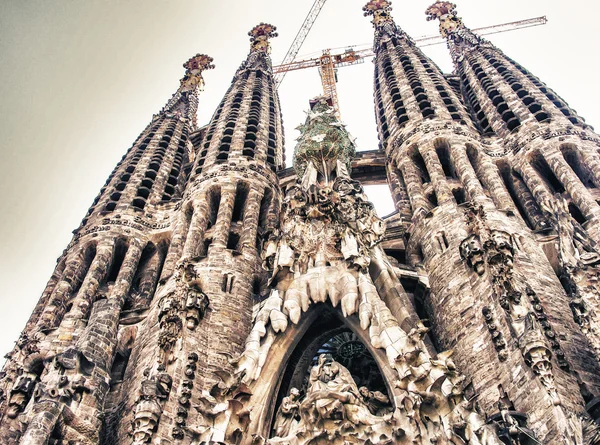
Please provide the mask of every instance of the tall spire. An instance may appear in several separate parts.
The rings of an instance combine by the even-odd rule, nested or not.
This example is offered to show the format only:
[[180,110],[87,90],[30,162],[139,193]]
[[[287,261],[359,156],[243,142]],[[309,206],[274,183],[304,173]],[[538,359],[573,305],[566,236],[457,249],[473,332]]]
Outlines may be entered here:
[[447,39],[448,45],[453,59],[455,63],[461,60],[465,50],[482,45],[493,46],[491,43],[472,32],[468,27],[466,27],[462,20],[458,15],[456,9],[456,4],[445,1],[437,1],[426,10],[427,20],[430,21],[439,19],[439,29],[442,36]]
[[196,117],[198,105],[198,94],[203,90],[204,84],[202,73],[207,70],[214,69],[213,58],[203,54],[197,54],[182,65],[186,70],[184,76],[180,81],[180,86],[177,91],[161,111],[160,115],[166,113],[178,114],[188,119],[193,129],[197,128],[197,124]]
[[412,39],[401,29],[395,23],[391,15],[392,8],[390,0],[371,0],[363,7],[364,17],[372,16],[373,18],[371,22],[375,29],[375,34],[374,49],[376,53],[379,49],[381,44],[385,37],[389,38],[394,36],[398,37],[402,37],[414,43]]
[[250,37],[250,51],[247,58],[242,64],[236,75],[239,75],[242,70],[249,69],[261,69],[272,74],[272,62],[270,58],[271,48],[270,39],[277,37],[276,26],[266,23],[261,23],[250,30],[248,34]]

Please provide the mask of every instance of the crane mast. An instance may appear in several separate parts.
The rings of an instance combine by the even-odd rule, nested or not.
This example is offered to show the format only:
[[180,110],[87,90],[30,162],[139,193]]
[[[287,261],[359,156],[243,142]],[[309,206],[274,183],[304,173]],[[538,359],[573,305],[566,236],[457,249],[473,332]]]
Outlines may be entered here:
[[[315,1],[296,36],[292,44],[288,50],[281,64],[288,64],[293,62],[299,51],[318,16],[326,1],[327,0],[315,0]],[[287,72],[285,71],[277,72],[275,78],[277,86],[282,82]]]

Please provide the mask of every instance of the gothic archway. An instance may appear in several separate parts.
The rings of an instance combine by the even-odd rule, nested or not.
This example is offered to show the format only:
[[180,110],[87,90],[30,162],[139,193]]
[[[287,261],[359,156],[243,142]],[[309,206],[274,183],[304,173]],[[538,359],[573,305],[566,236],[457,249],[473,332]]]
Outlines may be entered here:
[[255,408],[250,408],[257,416],[251,416],[251,424],[248,431],[249,437],[255,434],[270,438],[277,411],[282,400],[297,381],[305,379],[305,374],[310,372],[315,358],[320,350],[327,352],[350,342],[362,345],[361,353],[368,357],[369,366],[377,373],[376,386],[368,389],[380,391],[390,399],[390,408],[395,407],[400,397],[400,392],[393,384],[397,374],[389,365],[384,351],[372,347],[369,342],[368,333],[360,328],[357,317],[344,318],[339,309],[334,309],[329,303],[321,303],[313,306],[302,318],[298,325],[290,325],[285,333],[278,335],[272,346],[266,363],[260,376],[252,386],[252,404]]

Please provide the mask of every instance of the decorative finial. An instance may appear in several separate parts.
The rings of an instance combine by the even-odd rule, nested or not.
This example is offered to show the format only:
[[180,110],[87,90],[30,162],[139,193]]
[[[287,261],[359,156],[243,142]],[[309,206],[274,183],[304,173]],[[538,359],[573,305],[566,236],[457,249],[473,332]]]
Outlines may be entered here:
[[254,27],[248,34],[251,38],[250,37],[251,45],[251,52],[256,52],[260,51],[262,52],[269,53],[270,49],[269,39],[277,37],[279,35],[276,31],[276,27],[270,24],[266,23],[261,23]]
[[439,28],[440,28],[440,32],[443,37],[447,37],[453,33],[458,29],[464,27],[462,20],[457,14],[456,8],[456,4],[444,1],[438,1],[432,5],[426,10],[427,20],[429,21],[439,19],[440,23]]
[[390,1],[386,0],[372,0],[363,7],[364,16],[373,16],[372,22],[375,27],[383,25],[387,23],[392,23],[393,20],[390,14],[392,9]]
[[186,68],[186,72],[181,82],[181,91],[190,91],[197,87],[203,87],[203,82],[202,73],[207,70],[216,68],[214,64],[212,64],[213,58],[203,54],[197,54],[182,65]]

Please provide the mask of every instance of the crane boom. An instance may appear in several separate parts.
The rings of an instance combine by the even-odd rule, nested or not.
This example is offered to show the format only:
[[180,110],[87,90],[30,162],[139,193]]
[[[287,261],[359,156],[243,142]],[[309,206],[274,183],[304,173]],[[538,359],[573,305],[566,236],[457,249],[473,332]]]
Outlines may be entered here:
[[[543,16],[534,18],[474,29],[473,32],[481,36],[499,33],[536,26],[544,25],[548,22],[546,16]],[[364,47],[354,46],[346,49],[344,53],[338,54],[333,54],[329,53],[335,66],[345,66],[364,62],[365,58],[373,57],[374,53],[371,47]],[[314,67],[320,67],[321,63],[321,57],[294,62],[292,61],[273,67],[274,73],[280,75],[291,71]],[[440,44],[445,42],[444,38],[438,35],[418,38],[414,41],[422,47]]]
[[[320,12],[326,1],[327,0],[315,0],[315,1],[304,22],[297,34],[292,44],[288,50],[282,62],[283,65],[293,62],[306,38]],[[287,71],[278,72],[275,79],[278,86],[283,80]]]

